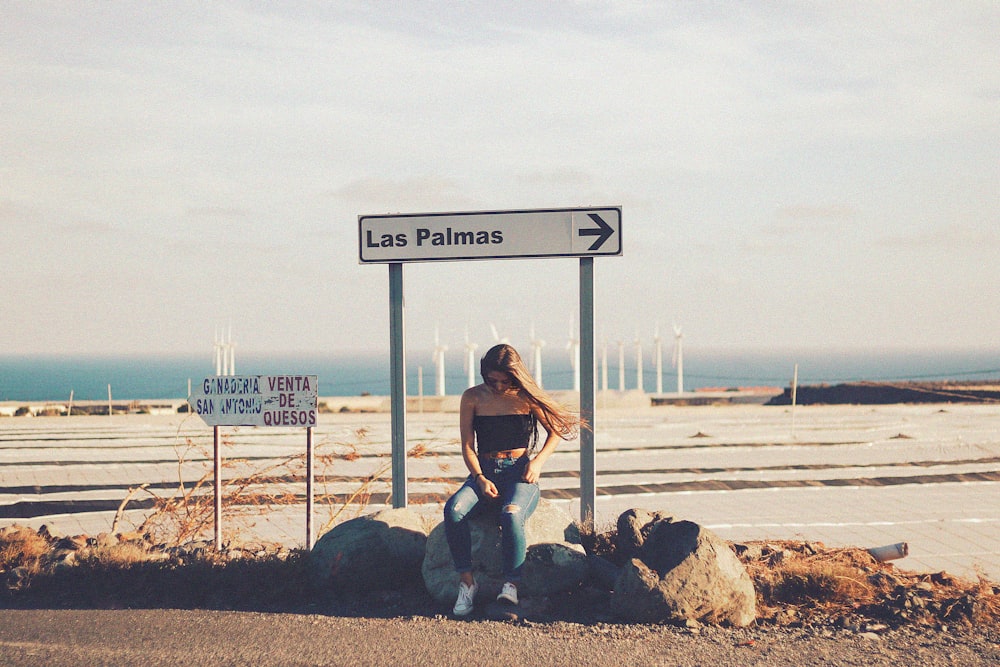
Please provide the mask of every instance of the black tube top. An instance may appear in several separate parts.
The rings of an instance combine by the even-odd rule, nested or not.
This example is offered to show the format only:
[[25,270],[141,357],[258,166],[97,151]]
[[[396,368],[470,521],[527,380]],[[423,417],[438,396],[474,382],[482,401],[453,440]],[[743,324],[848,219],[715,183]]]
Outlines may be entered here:
[[507,415],[474,415],[473,424],[476,435],[477,451],[480,455],[501,451],[530,447],[535,427],[535,417],[531,414],[511,414]]

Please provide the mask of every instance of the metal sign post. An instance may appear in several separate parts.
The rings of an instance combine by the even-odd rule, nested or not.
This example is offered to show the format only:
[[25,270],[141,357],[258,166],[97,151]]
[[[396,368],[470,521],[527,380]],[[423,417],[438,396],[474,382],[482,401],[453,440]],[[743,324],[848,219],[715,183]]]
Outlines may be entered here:
[[214,510],[213,514],[214,522],[214,543],[216,551],[221,551],[222,547],[222,536],[223,532],[222,523],[222,497],[221,490],[222,486],[221,475],[221,437],[219,425],[213,425],[213,464]]
[[593,525],[596,498],[594,344],[594,299],[593,256],[621,256],[622,249],[621,206],[580,208],[379,215],[359,215],[359,263],[387,263],[389,268],[390,342],[392,461],[392,506],[399,508],[407,506],[404,310],[402,266],[405,262],[450,261],[525,258],[580,257],[580,310],[581,416],[589,426],[581,431],[581,522]]
[[394,509],[407,507],[406,417],[405,347],[404,334],[403,264],[398,263],[389,264],[390,320],[390,343],[391,407],[392,499]]
[[580,415],[588,427],[580,429],[580,516],[581,524],[589,529],[594,527],[596,496],[595,404],[596,400],[595,381],[594,333],[595,329],[594,306],[594,280],[593,257],[582,257],[580,261],[579,287],[580,311]]
[[314,460],[313,429],[310,425],[307,429],[306,477],[306,548],[311,550],[315,542],[314,521]]

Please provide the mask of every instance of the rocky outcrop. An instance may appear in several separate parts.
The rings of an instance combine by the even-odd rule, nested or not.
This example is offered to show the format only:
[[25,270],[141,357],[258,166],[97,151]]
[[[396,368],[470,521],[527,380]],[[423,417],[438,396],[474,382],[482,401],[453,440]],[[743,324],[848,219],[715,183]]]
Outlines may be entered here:
[[310,568],[318,584],[327,585],[342,591],[388,590],[405,586],[419,580],[427,536],[426,521],[421,515],[404,508],[393,508],[360,517],[339,524],[318,539],[310,554]]
[[637,622],[662,622],[683,623],[688,621],[743,626],[753,623],[756,613],[756,595],[751,579],[729,544],[710,531],[690,521],[673,522],[667,517],[654,518],[647,524],[638,526],[636,510],[628,520],[636,528],[625,539],[644,538],[636,548],[636,555],[623,566],[616,580],[611,603],[614,613],[626,620]]
[[633,558],[639,557],[643,545],[647,539],[651,530],[661,521],[671,522],[674,518],[667,513],[635,508],[623,512],[619,517],[616,523],[615,555],[616,561],[619,565],[625,564]]
[[[568,514],[553,504],[542,500],[526,524],[527,554],[520,589],[523,596],[544,596],[567,590],[580,584],[587,575],[587,557],[579,542],[578,530]],[[500,548],[500,530],[495,516],[485,516],[470,520],[474,575],[480,587],[479,597],[490,600],[497,595],[504,581]],[[452,604],[457,593],[459,581],[447,543],[443,523],[439,523],[430,533],[422,566],[422,575],[427,590],[441,604]]]

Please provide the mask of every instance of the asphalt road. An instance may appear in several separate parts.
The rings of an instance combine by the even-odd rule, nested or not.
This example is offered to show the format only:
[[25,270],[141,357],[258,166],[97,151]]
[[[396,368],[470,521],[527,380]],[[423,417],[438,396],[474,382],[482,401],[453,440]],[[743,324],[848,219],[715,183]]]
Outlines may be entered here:
[[557,623],[528,625],[489,621],[462,622],[441,617],[366,618],[244,612],[157,610],[0,610],[0,665],[43,666],[139,665],[146,667],[165,665],[459,665],[610,665],[800,665],[804,664],[927,665],[996,665],[1000,659],[996,638],[902,631],[874,637],[843,631],[732,629],[705,627],[695,632],[668,626]]

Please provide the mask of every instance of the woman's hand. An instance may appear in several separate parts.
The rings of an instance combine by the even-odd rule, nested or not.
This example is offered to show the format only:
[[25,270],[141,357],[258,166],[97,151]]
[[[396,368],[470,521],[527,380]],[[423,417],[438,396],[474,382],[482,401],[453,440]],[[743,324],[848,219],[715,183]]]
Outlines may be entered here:
[[476,479],[480,489],[487,497],[494,498],[499,497],[499,492],[495,484],[484,475],[480,474]]
[[522,476],[523,481],[530,483],[537,483],[540,477],[542,464],[538,461],[537,457],[529,461]]

